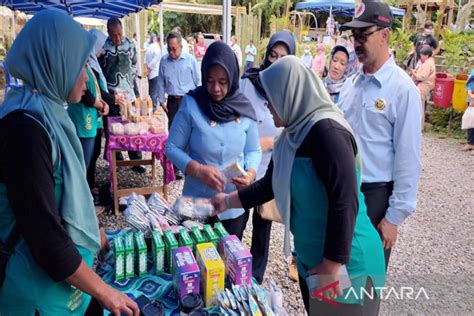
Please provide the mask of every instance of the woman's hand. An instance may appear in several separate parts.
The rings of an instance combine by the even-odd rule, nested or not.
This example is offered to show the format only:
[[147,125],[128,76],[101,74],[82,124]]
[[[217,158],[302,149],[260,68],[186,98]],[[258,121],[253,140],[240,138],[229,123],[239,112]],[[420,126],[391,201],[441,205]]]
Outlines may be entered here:
[[223,193],[219,193],[209,200],[210,201],[214,208],[214,213],[211,215],[215,216],[221,213],[222,213],[228,209],[226,201],[227,194]]
[[209,187],[221,193],[224,189],[226,184],[222,176],[220,171],[214,167],[207,165],[200,164],[197,168],[195,175],[200,181]]
[[140,311],[136,303],[132,300],[126,295],[116,290],[105,284],[101,290],[100,293],[96,298],[99,303],[106,309],[111,312],[111,314],[115,316],[119,316],[125,314],[129,316],[140,316]]
[[[328,259],[324,258],[321,264],[308,271],[309,275],[318,274],[318,283],[317,290],[328,287],[325,291],[323,291],[320,295],[330,300],[335,299],[338,295],[342,296],[343,294],[340,282],[340,278],[339,273],[341,264]],[[334,286],[332,285],[336,282],[339,282]]]
[[121,94],[115,94],[115,104],[121,106],[125,106],[126,102],[125,97]]
[[99,110],[99,115],[104,116],[108,115],[109,111],[109,106],[105,101],[101,101],[103,104],[102,110]]
[[256,173],[253,169],[249,169],[248,171],[247,169],[247,175],[245,176],[235,177],[232,179],[232,183],[235,185],[238,190],[242,189],[248,186],[254,181],[256,177]]

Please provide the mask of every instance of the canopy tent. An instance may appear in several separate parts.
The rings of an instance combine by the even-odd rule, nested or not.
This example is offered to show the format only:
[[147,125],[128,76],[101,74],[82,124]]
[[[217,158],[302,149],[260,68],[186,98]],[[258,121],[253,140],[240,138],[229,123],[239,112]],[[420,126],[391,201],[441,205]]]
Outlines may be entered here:
[[122,17],[131,13],[135,13],[154,4],[158,4],[162,0],[54,0],[44,1],[38,0],[34,1],[28,0],[0,0],[0,5],[5,6],[13,10],[18,10],[28,14],[34,14],[45,9],[51,9],[65,12],[76,17],[90,17],[102,19],[108,19],[114,17]]
[[[297,3],[295,9],[298,10],[304,10],[316,12],[320,12],[327,13],[331,15],[340,16],[354,16],[355,0],[308,0],[303,2]],[[402,9],[391,7],[392,14],[396,16],[404,16],[406,12]]]

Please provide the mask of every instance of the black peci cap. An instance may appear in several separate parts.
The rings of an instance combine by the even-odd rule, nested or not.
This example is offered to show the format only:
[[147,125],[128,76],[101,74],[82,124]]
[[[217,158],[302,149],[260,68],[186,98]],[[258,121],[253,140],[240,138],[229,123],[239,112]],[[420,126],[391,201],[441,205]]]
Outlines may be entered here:
[[340,27],[340,31],[345,31],[351,29],[367,28],[376,25],[378,26],[391,28],[393,19],[392,13],[388,4],[380,1],[363,1],[360,3],[356,4],[354,12],[354,17],[352,21],[344,24]]

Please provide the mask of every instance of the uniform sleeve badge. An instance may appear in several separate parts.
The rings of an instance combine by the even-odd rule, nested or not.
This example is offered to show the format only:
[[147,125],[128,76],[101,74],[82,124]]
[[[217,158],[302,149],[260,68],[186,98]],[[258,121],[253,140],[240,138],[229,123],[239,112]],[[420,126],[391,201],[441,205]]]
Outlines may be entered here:
[[386,101],[384,99],[378,98],[375,102],[375,108],[380,111],[384,109],[386,105]]

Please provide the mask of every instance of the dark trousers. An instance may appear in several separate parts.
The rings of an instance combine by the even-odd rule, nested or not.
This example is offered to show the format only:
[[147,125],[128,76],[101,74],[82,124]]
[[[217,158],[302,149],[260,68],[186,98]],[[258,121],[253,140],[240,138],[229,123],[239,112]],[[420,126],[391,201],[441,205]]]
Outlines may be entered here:
[[242,215],[238,217],[233,219],[223,220],[221,221],[223,225],[227,232],[231,235],[236,235],[241,241],[242,239],[244,230],[249,216],[249,212],[246,210]]
[[250,61],[246,61],[244,69],[244,72],[248,70],[249,69],[253,68],[253,66],[254,62]]
[[[364,195],[367,208],[367,213],[373,225],[376,229],[381,220],[384,218],[389,205],[389,199],[392,193],[393,189],[393,182],[386,183],[362,183],[361,190]],[[387,270],[388,265],[391,252],[391,249],[389,249],[384,251],[385,257],[385,265]]]
[[169,129],[171,129],[172,123],[177,112],[178,112],[180,105],[182,101],[182,97],[176,96],[168,96],[167,105],[168,110],[167,114],[169,123],[168,124]]
[[157,108],[158,100],[158,76],[148,80],[149,90],[149,94],[152,101],[153,106],[153,110],[154,112]]
[[83,150],[84,159],[85,161],[86,169],[89,167],[93,154],[95,140],[96,139],[92,137],[90,138],[80,138],[81,145]]
[[471,145],[474,145],[474,128],[470,128],[472,129],[467,129],[467,143]]
[[257,210],[261,206],[257,206],[253,211],[252,222],[253,227],[252,234],[251,253],[253,258],[252,265],[252,275],[260,285],[263,281],[264,275],[268,261],[271,230],[272,222],[262,218]]
[[[335,307],[326,302],[320,301],[315,298],[311,298],[311,304],[310,301],[310,294],[304,278],[300,274],[299,279],[300,290],[303,298],[306,311],[310,316],[316,315],[327,316],[374,316],[378,315],[380,303],[380,298],[376,295],[372,298],[365,296],[363,305],[355,304],[345,304],[339,303],[338,307]],[[372,283],[371,279],[367,277],[367,282],[366,287],[367,293],[371,293]],[[354,289],[358,296],[361,291],[358,289]],[[310,311],[310,304],[311,306],[311,314]]]
[[87,170],[87,179],[89,186],[91,189],[95,187],[95,180],[96,164],[98,159],[100,155],[101,149],[102,139],[103,129],[97,129],[97,134],[95,140],[93,154],[92,156],[91,161]]

